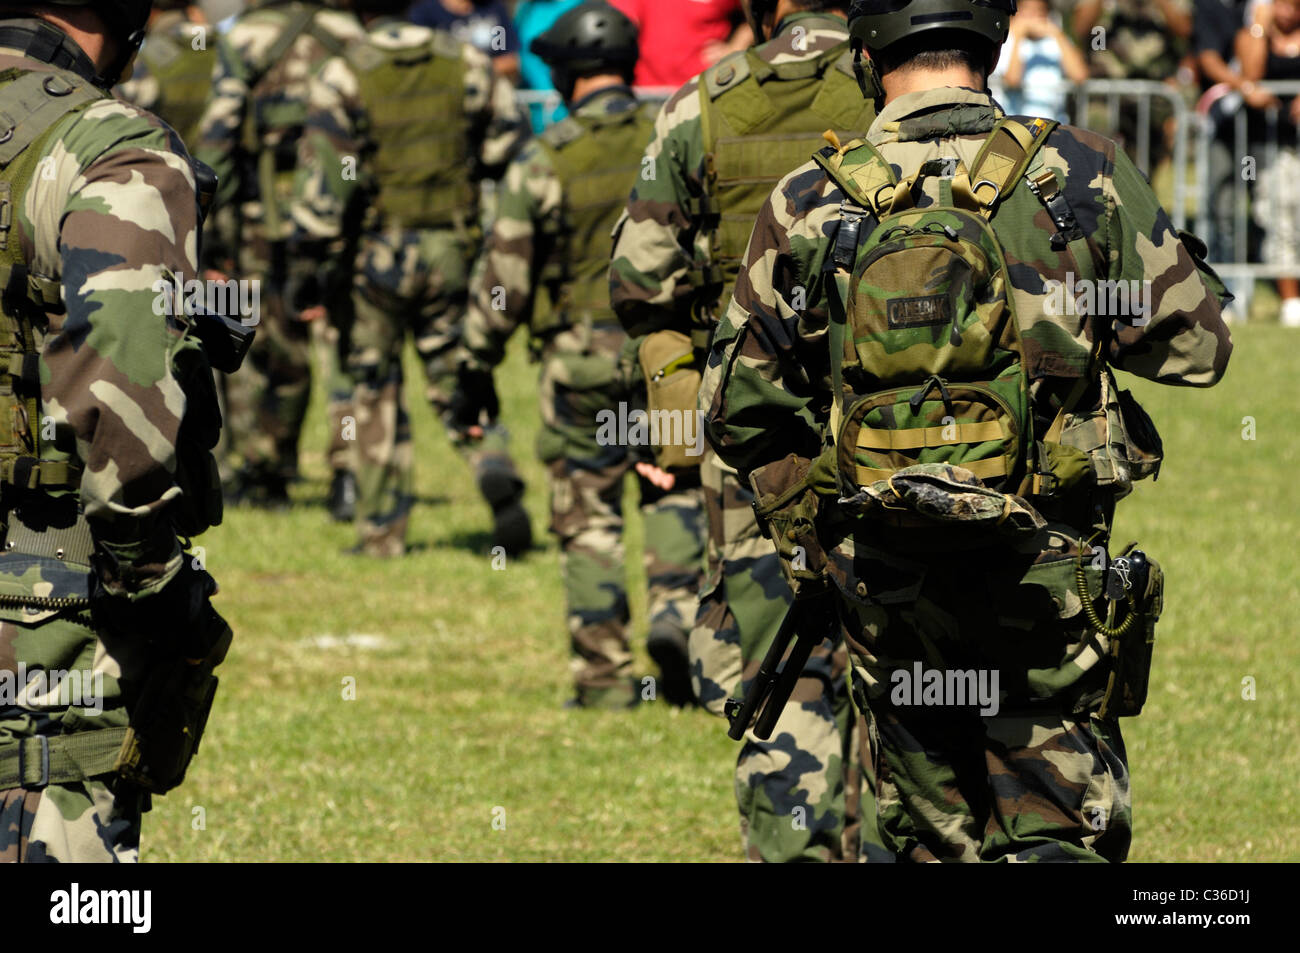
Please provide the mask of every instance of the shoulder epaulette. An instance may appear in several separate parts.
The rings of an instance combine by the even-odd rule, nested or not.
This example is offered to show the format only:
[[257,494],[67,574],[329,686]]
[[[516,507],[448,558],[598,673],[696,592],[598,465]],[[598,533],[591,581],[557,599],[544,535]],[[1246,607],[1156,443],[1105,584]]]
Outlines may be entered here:
[[383,64],[386,58],[383,52],[365,39],[354,39],[347,44],[344,49],[344,56],[353,67],[361,72],[368,72]]
[[702,75],[705,92],[710,99],[715,100],[725,92],[740,85],[751,74],[751,68],[745,51],[739,51],[725,57]]
[[451,34],[441,30],[433,30],[433,36],[429,44],[434,53],[439,56],[458,59],[462,57],[462,49],[464,45]]
[[561,149],[581,138],[585,131],[582,125],[572,118],[568,117],[550,126],[540,134],[539,139],[544,143],[554,149]]

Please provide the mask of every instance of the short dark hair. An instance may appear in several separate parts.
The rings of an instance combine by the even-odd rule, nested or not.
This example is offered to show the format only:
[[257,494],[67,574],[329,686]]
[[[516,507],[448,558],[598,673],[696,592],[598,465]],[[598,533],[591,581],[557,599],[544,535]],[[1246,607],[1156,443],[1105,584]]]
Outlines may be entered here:
[[930,70],[945,70],[955,68],[964,68],[988,78],[992,68],[996,48],[991,44],[974,42],[970,32],[937,30],[924,32],[901,40],[879,51],[874,57],[881,72],[890,72],[899,68]]

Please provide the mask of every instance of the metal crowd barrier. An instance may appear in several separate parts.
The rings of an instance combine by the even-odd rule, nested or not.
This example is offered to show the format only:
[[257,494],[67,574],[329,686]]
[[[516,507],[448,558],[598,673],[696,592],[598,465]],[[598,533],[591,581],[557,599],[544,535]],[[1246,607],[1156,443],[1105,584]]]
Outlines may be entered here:
[[[1237,313],[1247,315],[1255,281],[1300,276],[1300,267],[1259,262],[1252,238],[1251,208],[1260,198],[1254,194],[1257,175],[1275,164],[1283,147],[1279,133],[1290,123],[1289,100],[1300,95],[1300,80],[1263,82],[1255,85],[1276,95],[1283,105],[1260,112],[1260,123],[1252,124],[1240,95],[1215,87],[1193,108],[1180,89],[1158,81],[1095,79],[1076,85],[1062,79],[1060,90],[1065,93],[1068,115],[1075,124],[1122,141],[1135,164],[1150,178],[1164,157],[1172,164],[1172,199],[1167,210],[1176,228],[1190,228],[1210,246],[1212,265],[1238,296]],[[549,115],[562,100],[555,91],[519,90],[516,96],[521,107],[539,106]],[[636,90],[643,99],[664,101],[674,90],[644,88]],[[1279,177],[1275,188],[1300,190],[1300,181]],[[1155,121],[1162,111],[1173,120],[1168,139],[1163,125]],[[1000,76],[989,81],[995,97],[1001,98]],[[1230,214],[1223,210],[1224,189],[1231,190]],[[1253,177],[1242,163],[1249,156],[1253,161]]]

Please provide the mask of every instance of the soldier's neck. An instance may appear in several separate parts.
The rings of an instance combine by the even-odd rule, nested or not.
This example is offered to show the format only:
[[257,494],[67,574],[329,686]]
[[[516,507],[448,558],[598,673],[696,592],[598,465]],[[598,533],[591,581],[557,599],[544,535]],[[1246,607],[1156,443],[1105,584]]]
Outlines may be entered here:
[[581,77],[575,80],[571,100],[574,103],[580,102],[595,92],[607,88],[626,85],[624,78],[617,74],[598,74],[594,75]]
[[960,87],[979,90],[985,89],[987,85],[986,77],[961,66],[940,70],[929,70],[905,68],[893,70],[881,76],[881,82],[884,88],[886,104],[909,93],[920,92],[943,87]]

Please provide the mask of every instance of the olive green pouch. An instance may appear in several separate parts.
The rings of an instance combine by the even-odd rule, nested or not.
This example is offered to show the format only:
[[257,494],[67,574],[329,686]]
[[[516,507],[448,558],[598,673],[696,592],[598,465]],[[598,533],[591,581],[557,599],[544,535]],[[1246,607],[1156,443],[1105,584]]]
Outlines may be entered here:
[[[696,416],[699,390],[702,376],[696,365],[693,343],[689,335],[673,330],[663,330],[647,335],[642,342],[638,357],[647,386],[647,411],[653,419],[671,423],[661,423],[658,432],[682,435],[695,429],[686,425],[687,418]],[[691,454],[684,440],[655,445],[656,464],[663,469],[699,466],[701,456]]]

